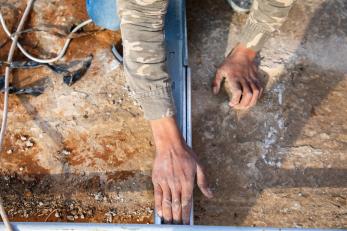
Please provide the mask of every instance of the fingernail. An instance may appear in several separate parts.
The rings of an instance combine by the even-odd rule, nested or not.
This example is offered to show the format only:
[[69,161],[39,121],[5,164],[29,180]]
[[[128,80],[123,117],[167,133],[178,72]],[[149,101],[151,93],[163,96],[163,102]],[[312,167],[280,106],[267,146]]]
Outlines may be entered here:
[[162,217],[162,211],[160,210],[157,212],[159,217]]
[[172,224],[172,220],[165,220],[164,218],[164,224]]
[[178,225],[182,223],[181,222],[176,220],[174,220],[173,223],[174,225]]

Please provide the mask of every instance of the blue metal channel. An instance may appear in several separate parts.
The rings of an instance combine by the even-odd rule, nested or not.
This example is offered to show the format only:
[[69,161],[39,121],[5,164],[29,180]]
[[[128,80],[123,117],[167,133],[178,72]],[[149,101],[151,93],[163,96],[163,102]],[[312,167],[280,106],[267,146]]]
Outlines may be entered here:
[[176,117],[181,131],[185,139],[187,140],[187,110],[188,112],[187,103],[187,91],[191,89],[187,89],[187,73],[188,63],[187,38],[186,21],[185,0],[169,0],[168,12],[166,17],[165,28],[166,47],[167,55],[167,66],[168,72],[171,77],[172,81],[172,85],[173,95],[176,107],[177,113]]
[[[172,81],[172,89],[177,113],[176,116],[177,121],[184,138],[189,146],[192,146],[191,137],[191,102],[190,95],[191,90],[190,85],[190,70],[188,66],[188,54],[187,31],[186,13],[185,0],[169,0],[168,10],[165,23],[165,33],[167,61],[167,69]],[[155,224],[161,224],[161,219],[155,212]],[[193,210],[191,211],[190,225],[194,225],[193,216]]]
[[[15,231],[136,231],[201,231],[325,231],[340,231],[344,229],[312,229],[290,228],[277,228],[255,227],[236,227],[214,226],[194,226],[172,225],[134,225],[112,224],[99,224],[77,223],[33,223],[28,222],[24,223],[12,223],[13,227]],[[5,227],[2,223],[0,226],[0,231],[5,231]]]

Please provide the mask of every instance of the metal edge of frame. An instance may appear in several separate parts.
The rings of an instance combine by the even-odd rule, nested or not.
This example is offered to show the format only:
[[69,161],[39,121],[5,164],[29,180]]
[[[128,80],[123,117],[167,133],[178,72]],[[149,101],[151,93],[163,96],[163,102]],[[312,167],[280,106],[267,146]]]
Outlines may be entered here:
[[[34,223],[28,222],[19,222],[15,223],[12,223],[14,231],[135,231],[186,231],[226,231],[341,231],[347,229],[318,229],[296,228],[284,228],[250,227],[237,227],[215,226],[206,226],[174,225],[168,225],[130,224],[110,224],[76,223],[65,223],[61,222],[47,223],[38,222]],[[2,223],[0,226],[0,231],[5,231],[5,227]]]
[[[169,0],[168,12],[166,17],[165,33],[165,37],[167,45],[167,55],[168,71],[171,77],[173,88],[173,93],[177,111],[177,118],[182,134],[188,145],[190,148],[192,146],[191,129],[191,89],[190,80],[191,82],[190,70],[188,66],[188,53],[187,26],[185,0]],[[162,221],[155,211],[154,220],[154,224],[162,224]],[[193,208],[191,211],[190,224],[193,225]]]

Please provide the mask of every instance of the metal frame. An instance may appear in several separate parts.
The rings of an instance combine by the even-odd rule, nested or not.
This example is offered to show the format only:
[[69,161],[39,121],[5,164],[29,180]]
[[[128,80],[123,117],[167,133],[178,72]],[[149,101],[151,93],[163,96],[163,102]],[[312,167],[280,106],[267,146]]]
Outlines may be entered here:
[[[167,69],[172,81],[172,90],[177,113],[176,117],[178,125],[187,144],[191,147],[192,145],[192,136],[191,113],[191,78],[189,66],[187,32],[187,28],[185,0],[169,0],[168,12],[166,16],[165,27],[166,52],[167,56]],[[160,224],[162,223],[160,218],[155,212],[155,224]],[[190,225],[194,225],[193,214],[193,208],[191,211]]]
[[[249,227],[235,227],[213,226],[192,226],[170,225],[132,225],[110,224],[103,224],[69,223],[12,223],[15,231],[136,231],[200,231],[320,231],[329,230],[323,229],[312,229],[290,228],[286,228],[282,229],[276,228]],[[0,227],[0,231],[6,231],[3,223]],[[330,231],[340,231],[343,229],[330,229]]]

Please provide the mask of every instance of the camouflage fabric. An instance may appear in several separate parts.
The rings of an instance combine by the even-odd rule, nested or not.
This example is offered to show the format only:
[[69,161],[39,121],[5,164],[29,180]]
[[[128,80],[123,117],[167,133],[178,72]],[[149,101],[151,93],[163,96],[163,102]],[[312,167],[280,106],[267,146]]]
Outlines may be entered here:
[[127,81],[133,93],[134,97],[140,104],[144,110],[145,118],[149,120],[158,119],[164,117],[173,116],[175,113],[171,90],[171,83],[167,72],[165,63],[166,59],[163,28],[164,26],[164,18],[166,14],[168,4],[168,0],[118,0],[118,11],[121,21],[121,27],[123,43],[124,65],[125,72],[127,77]]
[[264,44],[269,38],[274,31],[278,30],[286,19],[291,8],[295,0],[254,0],[251,11],[247,20],[246,24],[242,30],[238,42],[246,45],[246,47],[250,48],[256,51],[260,51]]
[[[174,116],[175,112],[171,90],[171,83],[165,65],[166,58],[165,49],[163,27],[168,4],[168,0],[118,0],[118,11],[121,21],[121,27],[124,50],[124,65],[127,81],[133,93],[134,97],[140,104],[144,111],[146,119],[151,120],[159,119],[165,117]],[[278,29],[286,19],[294,0],[255,0],[247,22],[240,35],[239,42],[256,51],[260,50],[266,41],[271,35],[271,33]]]

